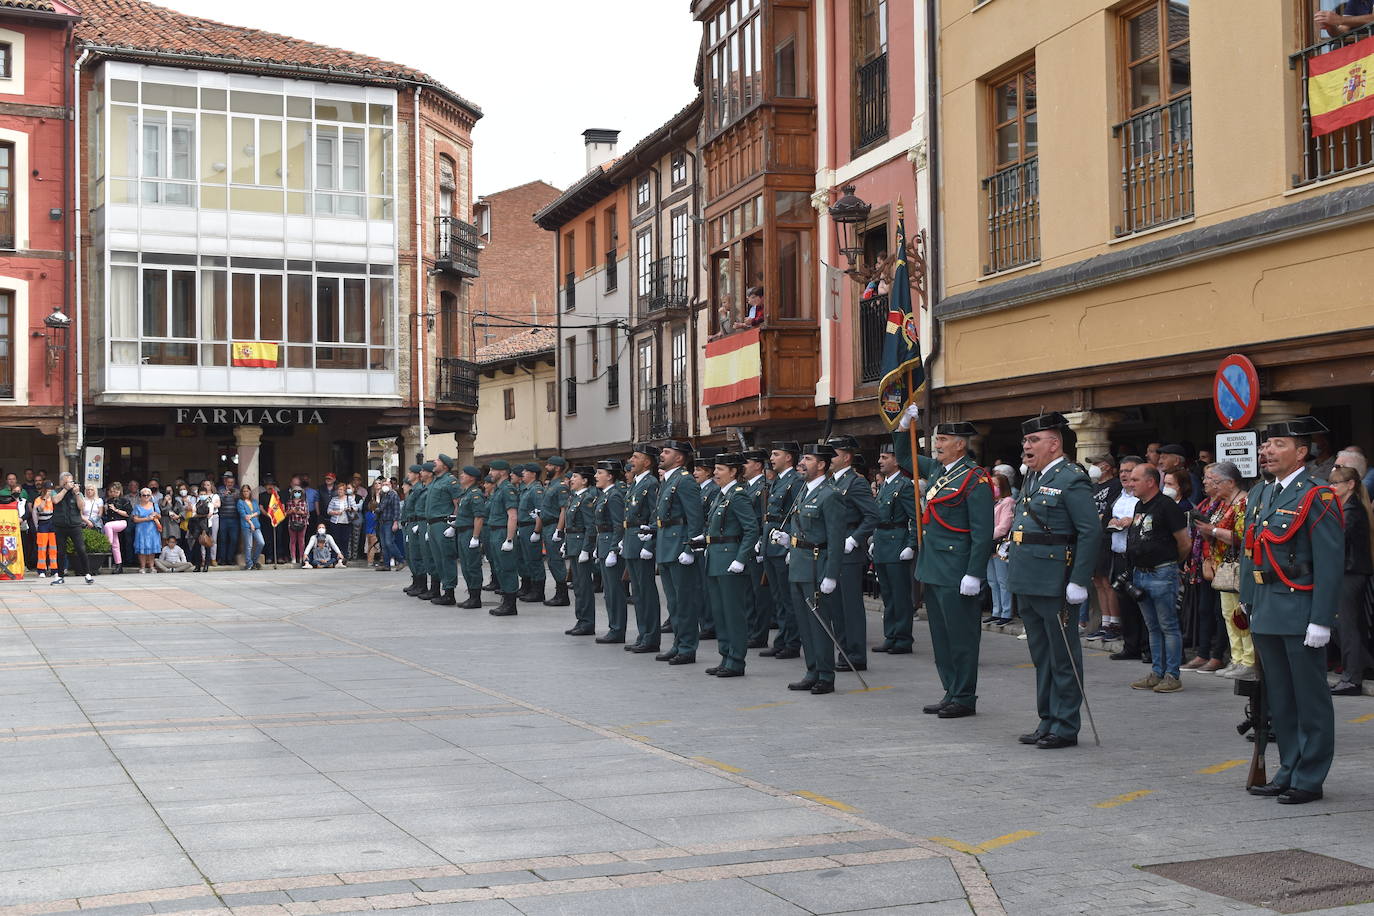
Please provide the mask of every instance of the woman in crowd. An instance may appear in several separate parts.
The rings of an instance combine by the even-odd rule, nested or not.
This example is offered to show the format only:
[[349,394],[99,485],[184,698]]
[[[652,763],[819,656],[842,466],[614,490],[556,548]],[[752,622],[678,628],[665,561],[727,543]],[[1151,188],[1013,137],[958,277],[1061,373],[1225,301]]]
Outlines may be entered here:
[[1185,514],[1197,508],[1192,501],[1193,494],[1190,474],[1185,471],[1172,471],[1164,474],[1161,483],[1161,488],[1163,493],[1173,499]]
[[1374,511],[1357,467],[1335,466],[1329,474],[1329,483],[1341,502],[1345,532],[1345,570],[1336,625],[1343,673],[1340,682],[1330,689],[1333,695],[1352,696],[1362,695],[1362,679],[1371,659],[1366,648],[1369,635],[1364,604],[1371,575],[1374,571],[1374,543],[1371,539],[1371,530],[1374,526]]
[[1008,585],[1008,569],[1009,536],[1013,522],[1014,501],[1011,495],[1011,484],[1007,477],[999,474],[993,477],[994,491],[996,498],[994,505],[994,528],[993,532],[994,550],[988,562],[987,578],[993,600],[992,613],[984,622],[1004,626],[1012,621],[1011,595]]
[[359,555],[359,551],[362,544],[363,519],[363,509],[367,492],[361,481],[361,477],[355,473],[353,482],[346,487],[345,494],[349,502],[347,554],[347,559],[354,559]]
[[204,516],[211,543],[208,549],[209,553],[200,564],[204,569],[217,564],[216,557],[220,519],[219,513],[220,505],[220,498],[214,487],[213,481],[207,478],[202,480],[196,500],[196,516]]
[[366,498],[362,508],[365,558],[368,565],[375,565],[375,555],[379,547],[377,531],[377,512],[380,500],[380,491],[382,478],[378,477],[368,489]]
[[84,498],[83,519],[88,526],[98,530],[102,528],[103,522],[102,516],[104,507],[104,501],[98,494],[97,488],[93,486],[86,486],[84,492]]
[[174,538],[179,542],[183,534],[182,527],[184,515],[178,489],[175,486],[163,489],[160,494],[155,494],[155,500],[159,505],[162,517],[162,532],[164,543],[166,538]]
[[[1206,473],[1214,477],[1215,504],[1207,522],[1197,521],[1194,529],[1201,535],[1212,540],[1212,558],[1215,569],[1213,587],[1219,594],[1223,621],[1228,635],[1231,664],[1217,672],[1218,676],[1247,680],[1256,679],[1255,652],[1247,621],[1241,621],[1246,626],[1237,626],[1238,592],[1219,588],[1215,576],[1222,572],[1222,565],[1238,563],[1244,547],[1244,518],[1247,500],[1245,491],[1241,489],[1242,477],[1234,462],[1224,461],[1208,466]],[[1198,671],[1206,671],[1211,666],[1204,664]]]
[[[1187,634],[1197,654],[1181,668],[1211,673],[1223,668],[1226,649],[1225,628],[1221,620],[1220,594],[1213,586],[1216,563],[1214,555],[1216,540],[1204,531],[1201,522],[1213,523],[1230,508],[1217,496],[1218,474],[1204,470],[1203,479],[1204,497],[1196,507],[1193,547],[1184,569],[1185,609],[1189,610]],[[1178,475],[1169,474],[1168,479],[1175,480]]]
[[29,521],[35,531],[36,541],[36,566],[39,578],[45,578],[49,572],[56,576],[58,569],[57,546],[53,515],[54,507],[52,497],[51,484],[45,480],[39,486],[39,493],[31,502],[29,509],[30,515]]
[[151,490],[145,486],[139,492],[137,501],[133,505],[129,520],[134,527],[134,548],[141,573],[156,573],[154,561],[160,554],[162,546],[160,512],[153,499]]
[[211,526],[213,514],[210,502],[202,491],[193,494],[188,493],[184,503],[184,513],[187,520],[187,531],[190,561],[197,572],[207,572],[213,555],[214,538]]
[[237,508],[240,526],[240,539],[245,551],[245,570],[262,569],[258,559],[265,543],[261,528],[261,511],[259,502],[254,498],[252,486],[245,484],[240,487]]
[[325,524],[320,524],[315,533],[305,546],[305,558],[301,568],[321,568],[346,567],[346,562],[335,539],[328,532]]
[[310,512],[306,489],[297,479],[293,479],[287,492],[285,507],[289,537],[289,553],[292,563],[300,563],[304,562],[307,533]]
[[327,504],[326,513],[328,534],[341,547],[347,545],[351,531],[349,516],[352,506],[351,499],[347,493],[345,484],[339,483],[334,486],[333,495]]
[[112,482],[107,489],[104,509],[102,530],[110,543],[113,563],[112,572],[116,574],[122,573],[124,568],[120,535],[127,528],[133,509],[130,499],[124,495],[122,485],[118,482]]

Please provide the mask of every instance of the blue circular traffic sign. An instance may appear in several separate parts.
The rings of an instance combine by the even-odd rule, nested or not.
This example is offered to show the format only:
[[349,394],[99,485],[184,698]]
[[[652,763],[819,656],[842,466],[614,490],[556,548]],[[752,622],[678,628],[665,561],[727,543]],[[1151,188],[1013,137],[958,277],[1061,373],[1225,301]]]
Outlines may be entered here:
[[1259,404],[1259,382],[1256,368],[1248,358],[1239,354],[1232,354],[1222,361],[1214,378],[1213,391],[1214,408],[1220,421],[1229,431],[1246,427],[1253,418]]

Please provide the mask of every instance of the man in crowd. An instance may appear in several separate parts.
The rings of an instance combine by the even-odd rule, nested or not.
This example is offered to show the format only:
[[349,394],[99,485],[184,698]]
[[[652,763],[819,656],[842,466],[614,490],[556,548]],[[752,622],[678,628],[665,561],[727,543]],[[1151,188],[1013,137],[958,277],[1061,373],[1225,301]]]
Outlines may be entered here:
[[1160,491],[1162,475],[1156,467],[1140,464],[1132,470],[1133,492],[1138,501],[1128,528],[1126,556],[1132,571],[1132,582],[1136,589],[1135,596],[1150,635],[1152,671],[1130,685],[1134,689],[1168,693],[1183,689],[1178,675],[1182,659],[1182,637],[1178,615],[1179,563],[1187,559],[1191,551],[1191,540],[1186,516],[1173,499]]
[[800,454],[800,445],[794,441],[774,441],[768,458],[775,475],[768,487],[762,530],[766,573],[777,617],[778,631],[771,648],[762,650],[759,655],[786,659],[799,657],[801,646],[799,624],[794,613],[786,561],[789,547],[776,541],[772,535],[781,529],[789,514],[798,493],[805,485],[796,467]]
[[871,551],[883,606],[883,643],[872,648],[875,653],[911,654],[913,650],[913,621],[912,580],[916,543],[916,491],[911,478],[903,473],[897,457],[895,444],[889,443],[881,448],[878,463],[883,482],[877,497],[878,518]]
[[1111,554],[1108,576],[1114,595],[1122,648],[1108,657],[1112,660],[1151,660],[1151,652],[1139,606],[1128,590],[1115,585],[1124,575],[1129,582],[1132,571],[1127,559],[1127,530],[1131,525],[1138,500],[1134,493],[1134,471],[1139,467],[1148,465],[1138,456],[1123,456],[1118,467],[1122,488],[1109,508],[1104,533]]
[[[751,556],[746,564],[747,596],[746,648],[767,648],[770,627],[776,618],[776,612],[766,578],[762,539],[756,537]],[[740,480],[749,497],[756,525],[761,533],[770,483],[764,475],[769,453],[761,449],[745,450],[741,456],[743,464]]]
[[[220,505],[218,513],[219,517],[219,526],[217,538],[217,559],[220,566],[235,565],[239,543],[240,523],[237,504],[239,497],[239,490],[233,473],[226,471],[222,476],[222,483],[218,490]],[[139,492],[136,481],[131,481],[132,487],[128,492],[135,494]]]
[[[845,534],[837,599],[835,605],[837,613],[835,635],[855,671],[867,670],[866,612],[863,603],[863,578],[868,559],[867,552],[868,542],[876,526],[877,510],[871,487],[866,477],[854,467],[860,450],[857,440],[850,435],[830,439],[827,443],[834,452],[830,476],[832,484],[840,497]],[[852,670],[843,659],[836,664],[836,671]]]
[[1104,532],[1092,580],[1101,616],[1100,628],[1086,636],[1090,640],[1115,640],[1120,636],[1117,594],[1111,584],[1112,552],[1108,526],[1112,519],[1112,506],[1123,490],[1123,481],[1119,478],[1116,459],[1108,453],[1087,457],[1087,469],[1094,486],[1093,499]]
[[544,500],[544,488],[541,478],[541,469],[537,463],[531,462],[520,466],[521,486],[519,492],[517,554],[522,588],[517,600],[543,603],[546,596],[546,575],[543,554],[542,536],[539,531],[540,508]]
[[595,635],[595,612],[591,555],[595,547],[596,535],[593,511],[599,495],[591,486],[596,472],[589,466],[573,467],[569,480],[571,492],[566,511],[566,524],[562,547],[571,572],[575,621],[573,627],[565,631],[565,636]]
[[619,459],[605,459],[596,464],[595,481],[600,493],[594,512],[595,533],[593,557],[602,570],[603,596],[608,622],[607,632],[594,640],[601,644],[624,644],[627,621],[627,606],[621,554],[623,548],[626,487],[622,480],[624,468]]
[[[712,471],[714,454],[718,451],[713,449],[709,454],[703,451],[697,455],[690,472],[699,486],[704,520],[719,492],[719,487],[714,481]],[[700,581],[701,593],[703,597],[701,625],[699,639],[711,640],[716,638],[716,599],[707,587],[707,577],[706,566],[704,562],[696,562],[695,571]],[[704,543],[693,540],[692,551],[697,561],[704,561]]]
[[[411,585],[402,592],[413,597],[428,590],[428,567],[420,525],[421,508],[425,503],[425,485],[422,481],[423,464],[414,464],[408,467],[407,478],[411,488],[403,504],[401,517],[407,554],[407,563],[412,575]],[[306,489],[307,496],[315,490]]]
[[456,606],[455,592],[457,579],[457,551],[454,532],[450,517],[455,514],[460,492],[451,471],[455,463],[451,456],[441,454],[434,460],[435,474],[427,490],[424,514],[428,532],[429,555],[436,569],[432,573],[439,583],[439,593],[431,598],[431,603],[442,606]]
[[566,562],[561,552],[561,542],[566,522],[565,514],[568,503],[568,486],[564,476],[567,463],[563,457],[554,455],[544,460],[547,479],[539,506],[536,530],[548,572],[554,583],[554,594],[543,602],[545,606],[562,607],[569,605]]
[[1158,460],[1155,464],[1161,475],[1172,473],[1188,476],[1191,484],[1191,493],[1199,499],[1203,491],[1201,477],[1195,472],[1189,469],[1187,462],[1187,451],[1182,445],[1174,444],[1167,444],[1160,449]]
[[627,643],[625,650],[641,654],[660,651],[660,606],[658,588],[655,578],[654,555],[649,545],[654,525],[659,482],[654,470],[656,451],[646,443],[637,443],[633,448],[628,463],[628,469],[633,476],[626,496],[622,553],[630,578],[630,582],[635,598],[637,637],[633,643]]
[[454,539],[457,546],[459,563],[467,593],[466,599],[456,606],[466,609],[481,608],[481,597],[482,574],[481,565],[481,544],[486,512],[486,500],[480,484],[481,472],[475,465],[463,466],[459,474],[459,497],[454,519]]
[[515,550],[515,540],[518,535],[518,497],[510,480],[510,464],[501,458],[490,462],[491,473],[495,480],[495,485],[489,500],[486,526],[489,557],[501,597],[501,604],[488,612],[493,616],[512,616],[518,613],[516,603],[519,587]]
[[697,571],[689,568],[697,561],[690,548],[690,540],[703,533],[704,525],[700,487],[685,467],[693,455],[692,443],[687,440],[667,440],[660,451],[660,466],[663,472],[655,509],[655,530],[650,542],[658,568],[673,629],[673,645],[654,659],[676,665],[695,663],[703,598]]

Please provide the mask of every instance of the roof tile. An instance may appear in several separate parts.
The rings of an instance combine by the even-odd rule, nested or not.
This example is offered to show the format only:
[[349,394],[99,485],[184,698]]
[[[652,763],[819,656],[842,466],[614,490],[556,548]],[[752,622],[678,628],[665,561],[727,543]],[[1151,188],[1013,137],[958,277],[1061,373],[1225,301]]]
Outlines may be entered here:
[[479,348],[476,352],[474,362],[479,364],[494,362],[544,351],[552,351],[556,345],[557,331],[552,328],[531,328],[518,332],[507,338]]

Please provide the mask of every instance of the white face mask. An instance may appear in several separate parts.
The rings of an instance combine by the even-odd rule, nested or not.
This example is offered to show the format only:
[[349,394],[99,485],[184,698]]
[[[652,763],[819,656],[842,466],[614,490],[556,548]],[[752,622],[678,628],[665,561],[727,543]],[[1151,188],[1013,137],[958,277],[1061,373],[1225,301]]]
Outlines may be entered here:
[[1094,465],[1090,465],[1087,470],[1091,481],[1095,482],[1101,479],[1103,471],[1098,466]]
[[317,529],[317,533],[320,535],[324,535],[326,533],[326,529],[321,527],[321,528]]
[[389,485],[383,485],[379,488],[381,492],[389,492],[391,488]]
[[1023,463],[1019,467],[1020,476],[1024,477],[1028,474],[1029,470],[1028,466]]
[[1169,487],[1167,486],[1162,489],[1163,494],[1172,499],[1177,499],[1178,495],[1178,490],[1174,487]]
[[180,496],[184,497],[188,495],[188,491],[186,489],[182,489],[178,492]]

